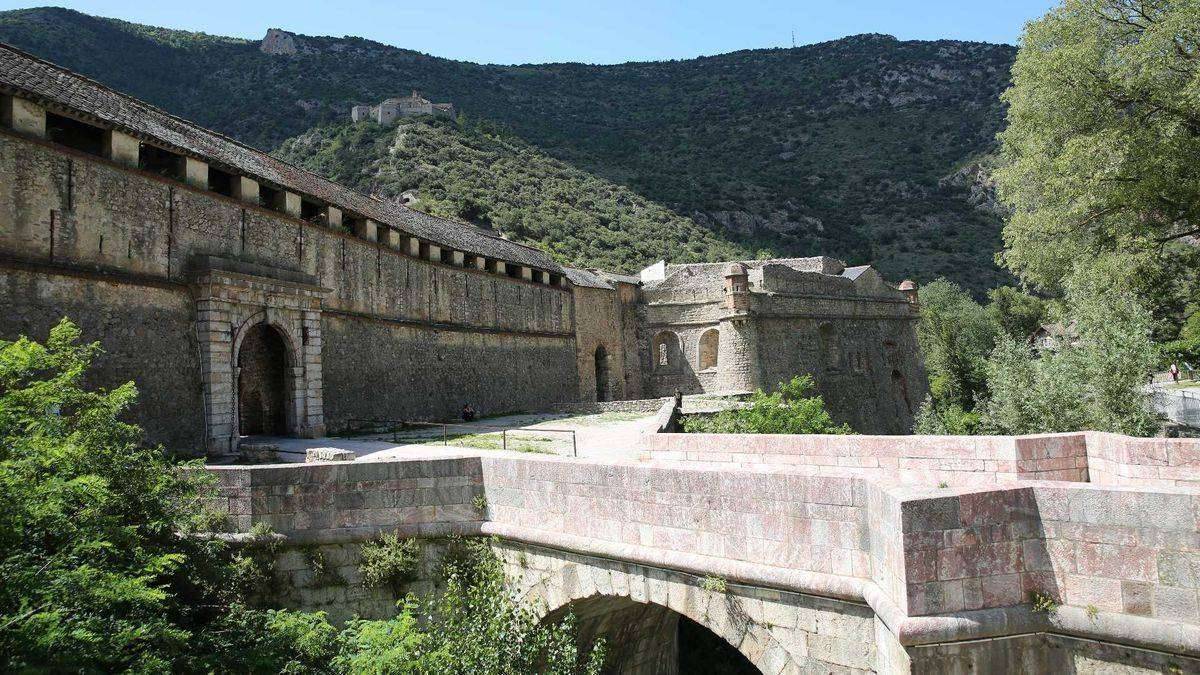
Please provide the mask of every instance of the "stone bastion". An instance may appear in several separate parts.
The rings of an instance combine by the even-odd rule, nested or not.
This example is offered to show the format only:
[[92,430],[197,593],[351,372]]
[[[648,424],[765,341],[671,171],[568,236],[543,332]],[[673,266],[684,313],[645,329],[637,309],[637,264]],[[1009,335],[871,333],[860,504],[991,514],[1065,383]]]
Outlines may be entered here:
[[[277,567],[288,589],[275,603],[329,610],[334,617],[387,614],[396,598],[356,583],[356,546],[386,531],[435,541],[450,534],[491,535],[516,592],[550,618],[574,610],[588,636],[624,628],[614,652],[615,672],[675,672],[678,654],[671,623],[686,616],[724,639],[762,672],[1134,672],[1200,672],[1200,440],[1136,439],[1108,434],[1083,433],[1012,437],[646,435],[641,462],[597,461],[491,452],[395,461],[211,467],[221,486],[220,506],[238,532],[265,523],[285,542]],[[323,547],[347,583],[313,588],[300,547]]]

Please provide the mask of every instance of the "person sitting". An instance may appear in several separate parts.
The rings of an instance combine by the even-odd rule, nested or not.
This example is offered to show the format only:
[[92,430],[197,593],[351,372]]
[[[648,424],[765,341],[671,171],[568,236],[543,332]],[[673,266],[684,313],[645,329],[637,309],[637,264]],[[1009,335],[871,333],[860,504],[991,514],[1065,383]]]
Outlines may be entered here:
[[463,405],[461,416],[462,415],[462,420],[468,422],[473,421],[476,417],[477,413],[476,412],[469,403]]

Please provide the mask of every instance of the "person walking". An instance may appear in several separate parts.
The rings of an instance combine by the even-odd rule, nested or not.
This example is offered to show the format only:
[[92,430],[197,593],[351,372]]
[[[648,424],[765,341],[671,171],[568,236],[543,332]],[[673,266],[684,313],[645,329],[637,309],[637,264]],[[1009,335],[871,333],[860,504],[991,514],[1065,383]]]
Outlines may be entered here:
[[1173,381],[1177,383],[1179,380],[1180,371],[1176,363],[1173,362],[1170,366],[1169,371]]

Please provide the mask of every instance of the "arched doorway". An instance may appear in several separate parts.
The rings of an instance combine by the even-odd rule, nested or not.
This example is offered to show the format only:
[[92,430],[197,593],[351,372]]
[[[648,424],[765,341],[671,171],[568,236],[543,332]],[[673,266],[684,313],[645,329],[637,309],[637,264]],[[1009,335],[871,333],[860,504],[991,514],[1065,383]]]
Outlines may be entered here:
[[600,345],[596,349],[594,357],[594,365],[596,392],[596,401],[605,401],[609,400],[609,374],[608,357],[607,352],[604,346]]
[[287,346],[279,331],[263,322],[249,328],[241,341],[237,357],[238,377],[237,381],[239,433],[243,435],[283,435],[288,432],[287,415]]
[[718,364],[719,344],[719,330],[714,328],[705,331],[700,337],[698,349],[698,366],[699,370],[706,370],[716,368]]

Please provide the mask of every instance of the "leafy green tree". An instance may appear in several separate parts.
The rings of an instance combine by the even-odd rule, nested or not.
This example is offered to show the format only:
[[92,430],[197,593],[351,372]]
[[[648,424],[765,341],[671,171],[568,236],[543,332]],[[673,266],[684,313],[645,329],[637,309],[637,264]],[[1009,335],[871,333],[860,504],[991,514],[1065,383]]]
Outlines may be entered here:
[[[1044,17],[1027,25],[1013,70],[1013,85],[1002,97],[1009,107],[1007,129],[1001,134],[1003,165],[995,174],[999,196],[1012,212],[1004,231],[1003,263],[1027,282],[1044,289],[1058,290],[1074,262],[1113,252],[1132,256],[1143,264],[1141,286],[1155,269],[1174,264],[1170,258],[1196,254],[1177,242],[1200,233],[1200,90],[1200,3],[1195,0],[1067,0]],[[1167,274],[1156,290],[1143,288],[1140,294],[1155,315],[1177,318],[1179,290],[1171,290],[1177,275]]]
[[963,411],[973,409],[976,397],[985,389],[987,356],[995,345],[999,327],[986,310],[976,302],[958,285],[943,279],[938,279],[920,288],[919,297],[921,315],[918,327],[918,338],[930,380],[932,403],[935,407],[955,406]]
[[1047,311],[1047,301],[1011,286],[1001,286],[988,292],[989,302],[986,309],[990,319],[1007,335],[1017,341],[1024,341],[1042,324]]
[[853,432],[847,424],[836,424],[826,409],[822,397],[810,395],[814,388],[814,381],[810,375],[795,376],[790,382],[779,384],[777,391],[768,394],[759,389],[752,395],[748,407],[723,411],[714,415],[685,418],[683,422],[684,431],[690,433],[752,433],[775,434],[849,434]]
[[[602,647],[578,648],[571,621],[545,624],[507,593],[499,564],[482,541],[463,545],[471,554],[451,561],[446,591],[420,604],[410,597],[397,617],[382,621],[356,621],[340,631],[321,613],[254,609],[245,604],[250,584],[262,574],[250,558],[235,553],[211,535],[220,518],[200,508],[213,489],[211,476],[198,466],[174,463],[159,449],[144,446],[139,429],[120,420],[137,393],[131,383],[107,391],[87,389],[83,383],[99,344],[80,344],[80,330],[65,319],[53,329],[44,345],[25,338],[0,344],[0,596],[0,669],[4,672],[114,672],[458,673],[497,672],[596,673],[603,659]],[[381,583],[405,572],[403,561],[378,550],[366,564],[377,570]]]
[[197,506],[204,489],[201,472],[177,470],[159,451],[141,445],[139,430],[119,418],[137,395],[131,382],[106,392],[85,390],[83,378],[99,345],[79,344],[80,330],[65,320],[53,329],[45,346],[24,338],[0,344],[0,579],[0,662],[7,671],[29,668],[57,670],[170,670],[185,651],[196,629],[211,620],[215,607],[226,605],[217,545],[179,535],[209,529],[212,524]]
[[1139,298],[1122,281],[1130,275],[1126,262],[1112,257],[1077,266],[1065,283],[1067,314],[1061,320],[1075,325],[1078,341],[1066,340],[1055,349],[1034,356],[1028,346],[1005,336],[987,362],[989,396],[983,407],[982,427],[989,432],[1012,434],[1096,430],[1148,436],[1158,428],[1158,422],[1144,388],[1160,357],[1152,336],[1153,321]]

